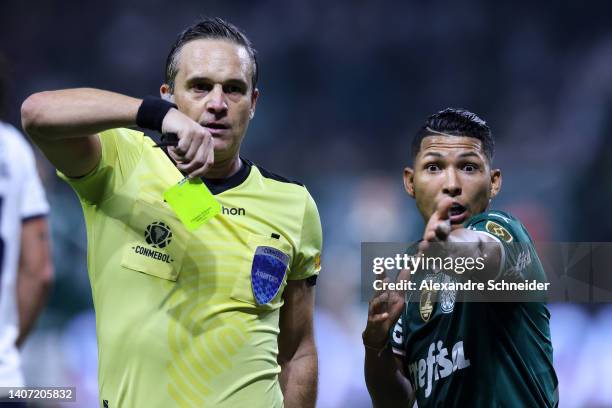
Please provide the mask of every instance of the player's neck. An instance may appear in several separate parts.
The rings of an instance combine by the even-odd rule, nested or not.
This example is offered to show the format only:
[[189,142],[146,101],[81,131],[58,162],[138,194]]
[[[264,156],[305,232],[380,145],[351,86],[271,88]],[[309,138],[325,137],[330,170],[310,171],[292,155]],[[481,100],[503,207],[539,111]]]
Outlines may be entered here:
[[243,164],[238,155],[237,155],[226,160],[217,161],[216,159],[214,165],[205,173],[204,177],[207,179],[225,179],[231,177],[239,171]]

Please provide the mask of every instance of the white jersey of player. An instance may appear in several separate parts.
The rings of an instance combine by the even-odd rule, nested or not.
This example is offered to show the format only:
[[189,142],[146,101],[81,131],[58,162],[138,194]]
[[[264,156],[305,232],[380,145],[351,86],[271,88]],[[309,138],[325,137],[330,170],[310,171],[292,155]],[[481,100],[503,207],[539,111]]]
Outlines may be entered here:
[[13,127],[0,121],[0,386],[25,386],[20,367],[20,358],[15,343],[19,329],[17,298],[17,273],[19,260],[22,223],[30,219],[46,215],[49,209],[40,180],[37,174],[33,152],[23,136]]

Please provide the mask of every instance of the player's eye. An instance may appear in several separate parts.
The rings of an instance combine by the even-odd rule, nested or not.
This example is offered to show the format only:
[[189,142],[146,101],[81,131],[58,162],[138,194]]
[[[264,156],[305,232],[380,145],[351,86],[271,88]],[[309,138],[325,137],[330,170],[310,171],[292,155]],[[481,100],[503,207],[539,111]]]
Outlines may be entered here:
[[440,168],[438,164],[432,163],[430,163],[425,165],[425,169],[430,172],[435,172],[440,171]]
[[474,172],[478,170],[478,166],[476,164],[470,163],[468,163],[463,166],[463,170],[467,172]]

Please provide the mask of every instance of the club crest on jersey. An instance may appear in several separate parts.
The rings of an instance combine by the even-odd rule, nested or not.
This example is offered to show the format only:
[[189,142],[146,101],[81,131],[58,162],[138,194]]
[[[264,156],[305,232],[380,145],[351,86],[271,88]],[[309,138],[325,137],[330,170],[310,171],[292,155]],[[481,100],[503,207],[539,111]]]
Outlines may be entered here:
[[[442,313],[451,313],[453,312],[456,300],[457,292],[456,290],[447,290],[445,289],[440,292],[438,296],[438,301],[440,305],[440,309]],[[445,274],[443,281],[448,283],[452,282],[456,282],[457,280]]]
[[513,238],[511,234],[504,227],[493,221],[488,221],[485,226],[485,229],[490,233],[498,237],[502,240],[506,242],[512,242]]
[[162,222],[158,221],[150,224],[146,227],[144,235],[147,243],[148,244],[155,248],[164,248],[170,244],[172,237],[172,233],[169,227]]
[[419,310],[421,318],[424,322],[428,322],[433,312],[434,302],[435,304],[436,290],[423,290],[421,294],[419,305]]
[[251,281],[253,294],[257,303],[261,305],[268,303],[276,296],[283,282],[287,269],[289,260],[289,256],[280,250],[269,246],[258,246],[254,254],[251,272]]

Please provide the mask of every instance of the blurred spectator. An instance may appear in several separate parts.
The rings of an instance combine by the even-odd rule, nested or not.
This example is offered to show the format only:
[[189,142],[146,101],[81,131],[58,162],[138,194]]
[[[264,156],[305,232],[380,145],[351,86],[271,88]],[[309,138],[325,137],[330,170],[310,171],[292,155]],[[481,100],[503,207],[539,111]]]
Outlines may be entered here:
[[[46,301],[53,275],[53,269],[50,255],[49,232],[47,217],[49,207],[38,175],[32,150],[22,135],[13,126],[0,121],[0,387],[22,387],[26,385],[21,368],[21,357],[18,349],[23,345]],[[5,85],[5,71],[0,55],[0,101],[3,100]],[[9,392],[6,388],[0,391],[0,407],[8,405]]]

